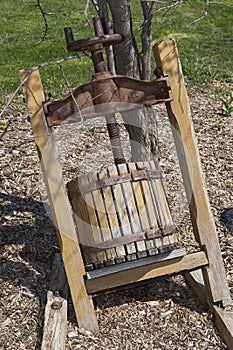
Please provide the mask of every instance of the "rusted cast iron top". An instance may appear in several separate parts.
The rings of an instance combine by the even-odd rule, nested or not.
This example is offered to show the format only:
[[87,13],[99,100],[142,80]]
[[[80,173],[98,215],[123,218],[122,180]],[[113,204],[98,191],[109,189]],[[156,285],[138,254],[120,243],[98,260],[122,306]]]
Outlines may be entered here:
[[[143,81],[123,76],[116,76],[114,77],[108,73],[99,75],[96,80],[96,73],[93,77],[93,80],[76,88],[72,95],[69,95],[62,99],[51,102],[45,102],[44,107],[45,113],[47,117],[48,125],[53,126],[66,122],[77,122],[105,115],[109,115],[117,112],[121,112],[134,109],[139,105],[151,106],[158,103],[170,101],[169,87],[167,78],[161,78],[150,81]],[[101,93],[99,87],[104,88]],[[103,102],[100,101],[100,93],[102,98]]]
[[[89,50],[91,51],[95,72],[91,81],[76,88],[74,92],[62,99],[52,102],[44,102],[44,108],[47,120],[49,126],[54,126],[64,122],[68,123],[93,118],[100,116],[106,116],[136,108],[136,105],[140,105],[151,106],[158,103],[170,101],[169,86],[167,78],[163,77],[153,80],[144,81],[124,76],[114,76],[109,72],[105,71],[104,59],[102,51],[105,45],[121,42],[124,38],[119,34],[111,34],[111,29],[105,34],[99,17],[93,19],[96,37],[74,41],[71,28],[65,28],[65,33],[68,50],[72,51]],[[106,28],[110,28],[109,24]]]

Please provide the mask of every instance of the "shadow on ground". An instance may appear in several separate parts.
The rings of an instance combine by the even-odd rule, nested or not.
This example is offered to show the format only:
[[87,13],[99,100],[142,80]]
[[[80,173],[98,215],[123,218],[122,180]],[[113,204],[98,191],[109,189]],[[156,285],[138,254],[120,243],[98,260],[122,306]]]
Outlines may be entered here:
[[233,234],[233,208],[228,208],[224,210],[221,214],[220,221],[226,228],[229,232]]
[[34,293],[37,289],[37,285],[40,280],[40,277],[44,279],[50,265],[54,253],[57,248],[57,237],[51,221],[47,214],[43,203],[30,198],[22,198],[10,195],[4,192],[0,192],[0,208],[1,212],[0,225],[0,235],[1,265],[0,269],[2,279],[11,281],[15,285],[19,285],[25,287]]

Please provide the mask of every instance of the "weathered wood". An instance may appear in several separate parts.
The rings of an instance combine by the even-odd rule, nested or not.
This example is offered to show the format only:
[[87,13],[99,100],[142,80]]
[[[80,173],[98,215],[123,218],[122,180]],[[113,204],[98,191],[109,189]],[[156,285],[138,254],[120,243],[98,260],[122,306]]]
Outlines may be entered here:
[[[121,233],[120,231],[119,224],[114,203],[114,199],[112,195],[112,192],[110,187],[103,187],[101,191],[105,203],[106,211],[112,236],[113,239],[117,239],[121,237]],[[126,253],[124,245],[119,245],[115,248],[116,256],[116,262],[121,262],[125,261],[125,257]],[[99,180],[104,182],[104,181],[109,179],[109,175],[107,170],[106,169],[102,169],[98,174]]]
[[153,48],[154,55],[157,65],[164,74],[168,76],[172,94],[172,101],[166,104],[169,117],[171,124],[176,147],[190,210],[191,218],[195,236],[197,241],[200,245],[207,253],[210,264],[208,268],[203,268],[205,283],[209,297],[214,302],[220,302],[227,303],[231,300],[217,236],[214,222],[211,213],[207,195],[201,170],[201,164],[198,153],[190,112],[189,104],[181,67],[177,50],[174,40],[168,40],[156,44]]
[[[132,183],[133,191],[134,193],[137,206],[138,214],[140,219],[142,230],[142,232],[149,232],[151,227],[149,218],[148,213],[148,209],[146,203],[146,199],[143,192],[142,187],[142,183],[147,181],[143,181],[143,179],[140,180],[142,181],[139,181]],[[147,239],[144,244],[148,255],[153,255],[157,253],[158,252],[155,248],[154,242],[153,239]],[[135,163],[128,163],[128,166],[129,172],[134,172],[135,174],[136,170],[138,173],[143,170],[138,171],[137,168],[137,164]],[[144,179],[146,180],[146,171],[145,173],[145,177]],[[159,172],[157,172],[159,177],[160,176]]]
[[[105,179],[104,180],[100,180],[96,179],[85,186],[83,185],[81,189],[82,194],[83,194],[100,189],[114,185],[123,183],[128,182],[132,182],[141,181],[145,179],[152,179],[161,178],[161,174],[157,169],[155,170],[147,171],[143,170],[135,171],[137,170],[132,171],[132,173],[129,172],[125,174],[114,176],[116,177],[105,177]],[[136,164],[134,163],[127,163],[130,164]]]
[[197,295],[202,304],[206,306],[208,309],[208,305],[206,291],[205,289],[202,271],[200,268],[200,270],[196,270],[191,272],[185,273],[185,278]]
[[70,202],[72,205],[74,215],[73,215],[77,230],[79,242],[83,255],[84,263],[88,269],[93,268],[92,264],[97,262],[97,258],[96,253],[91,252],[90,246],[91,248],[94,244],[94,240],[92,232],[92,228],[89,223],[89,218],[85,201],[82,194],[79,189],[79,182],[77,178],[68,183],[67,185]]
[[[148,181],[142,181],[141,184],[140,183],[143,195],[145,202],[145,206],[147,210],[150,224],[150,228],[156,230],[154,231],[159,230],[156,214],[154,207],[150,189],[149,186]],[[147,243],[150,244],[149,249],[149,254],[153,255],[158,253],[158,251],[156,243],[156,239],[153,239],[151,243]],[[148,162],[137,162],[136,165],[137,169],[141,169],[147,166]]]
[[[96,196],[95,192],[91,192],[84,194],[84,198],[88,213],[89,219],[89,224],[91,225],[94,242],[95,243],[99,243],[103,241],[103,236],[101,230],[100,224],[99,223],[97,211],[95,206],[95,202]],[[83,175],[79,178],[81,186],[86,186],[95,180],[96,182],[96,173],[90,173],[87,175]],[[97,257],[97,266],[103,266],[103,262],[107,260],[109,256],[106,251],[100,251],[96,253]],[[105,226],[106,224],[106,217],[104,214],[103,219],[105,219],[103,223]],[[102,198],[100,197],[99,199],[103,207],[103,205]]]
[[[131,229],[130,222],[128,217],[127,210],[125,203],[125,197],[124,199],[122,184],[117,184],[111,187],[112,193],[114,197],[114,202],[119,222],[119,227],[121,231],[121,235],[125,236],[126,235],[130,235],[132,234]],[[129,255],[132,258],[136,258],[136,248],[135,243],[129,243],[124,247],[126,247],[126,251],[129,259]],[[116,166],[111,166],[108,170],[109,175],[110,177],[119,175]]]
[[61,350],[65,350],[66,346],[67,319],[67,300],[59,296],[56,296],[52,291],[48,291],[47,296],[47,301],[44,318],[45,320],[44,325],[43,336],[43,340],[41,350],[55,350],[59,349]]
[[[141,181],[137,181],[132,183],[132,190],[134,194],[137,210],[141,225],[141,232],[148,231],[150,230],[150,225],[148,216],[147,211],[141,189],[141,184],[140,186]],[[134,163],[128,163],[127,166],[129,174],[131,172],[136,172],[136,164]]]
[[[122,191],[125,202],[125,204],[127,211],[131,228],[131,234],[134,234],[142,232],[142,227],[140,221],[138,212],[137,208],[137,204],[135,198],[135,194],[133,190],[132,184],[129,182],[125,183],[121,183],[122,188]],[[141,241],[137,241],[135,244],[137,249],[137,257],[140,258],[147,255],[146,250],[145,242],[142,240]],[[125,174],[129,172],[126,164],[121,164],[117,166],[120,175]]]
[[[155,178],[150,178],[146,181],[142,181],[141,184],[145,195],[148,213],[150,220],[151,226],[162,233],[167,232],[170,228],[172,233],[167,236],[162,236],[154,239],[153,243],[155,248],[158,252],[162,253],[170,249],[172,249],[172,245],[177,242],[177,238],[173,231],[175,230],[168,204],[161,177]],[[153,172],[158,171],[156,163],[152,161],[146,161],[142,162],[137,162],[137,167],[149,169]],[[153,252],[156,253],[156,251]]]
[[109,275],[123,271],[129,271],[135,268],[150,265],[154,263],[162,262],[171,260],[175,258],[180,258],[186,255],[186,249],[184,248],[180,248],[164,254],[160,254],[156,256],[152,256],[125,262],[121,264],[117,264],[113,266],[111,266],[107,268],[102,268],[97,270],[91,271],[87,273],[87,279],[90,279],[97,278]]
[[[175,229],[172,219],[165,191],[162,181],[161,177],[160,179],[155,179],[151,180],[153,186],[155,191],[155,197],[157,194],[159,201],[158,199],[159,216],[163,218],[165,229],[164,231],[170,227],[174,229]],[[153,161],[149,162],[152,171],[156,171],[158,166]]]
[[224,309],[217,306],[213,305],[213,311],[216,325],[223,339],[227,345],[229,350],[233,349],[233,308],[231,311],[227,311],[227,309]]
[[[98,219],[99,224],[101,228],[102,240],[102,244],[104,241],[108,241],[112,239],[111,229],[109,225],[108,217],[106,211],[105,203],[102,194],[101,189],[98,189],[94,191],[93,190],[92,194],[95,207]],[[113,264],[116,257],[116,252],[115,247],[114,247],[110,249],[106,249],[105,253],[106,253],[107,260],[106,264]],[[88,175],[90,183],[94,180],[95,182],[99,182],[98,173],[94,174],[92,174],[94,173]]]
[[[155,243],[156,242],[161,252],[171,249],[177,238],[173,235],[174,228],[165,193],[161,180],[161,173],[156,165],[152,162],[143,162],[143,169],[136,163],[130,163],[111,166],[107,169],[82,175],[68,183],[68,187],[69,197],[75,214],[75,219],[77,224],[79,240],[82,250],[86,269],[91,270],[91,263],[96,268],[107,266],[125,261],[125,257],[128,261],[138,258],[140,258],[159,253]],[[160,222],[160,228],[157,224],[158,219]],[[156,237],[161,237],[158,241]]]
[[[149,265],[137,267],[131,270],[127,270],[118,272],[108,275],[93,279],[86,280],[86,286],[89,293],[92,293],[125,285],[153,278],[176,273],[189,270],[195,269],[204,265],[208,264],[207,258],[204,252],[199,252],[187,255],[180,258],[175,258],[170,260],[166,260],[161,262],[153,263]],[[156,258],[157,256],[152,257]]]
[[[233,303],[227,307],[223,308],[213,304],[208,298],[203,277],[201,269],[196,271],[185,273],[185,278],[194,290],[203,304],[208,306],[209,311],[213,313],[216,325],[223,339],[227,345],[229,350],[233,349]],[[228,308],[230,309],[228,312]]]
[[[31,122],[33,132],[43,173],[55,227],[56,227],[67,277],[78,322],[80,327],[88,329],[94,332],[98,331],[98,324],[93,306],[86,292],[83,275],[84,276],[85,272],[71,210],[63,182],[61,167],[59,163],[57,151],[51,133],[47,126],[42,106],[44,99],[43,88],[38,70],[31,73],[28,79],[24,84],[23,89]],[[20,72],[21,81],[23,81],[28,74],[28,72],[24,70]]]
[[44,319],[43,338],[41,349],[44,350],[65,350],[66,344],[67,322],[67,308],[68,286],[66,275],[64,270],[62,261],[61,254],[56,254],[55,256],[50,278],[50,289],[47,294],[47,303],[45,309]]

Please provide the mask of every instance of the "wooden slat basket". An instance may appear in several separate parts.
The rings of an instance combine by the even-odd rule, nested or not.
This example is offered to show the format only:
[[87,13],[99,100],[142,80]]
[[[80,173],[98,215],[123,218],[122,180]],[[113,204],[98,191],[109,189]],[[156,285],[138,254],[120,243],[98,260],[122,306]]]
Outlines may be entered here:
[[172,249],[177,240],[174,226],[164,190],[160,171],[155,161],[142,162],[114,165],[98,172],[82,175],[68,183],[68,193],[74,213],[77,230],[84,261],[87,270],[98,268],[157,254]]

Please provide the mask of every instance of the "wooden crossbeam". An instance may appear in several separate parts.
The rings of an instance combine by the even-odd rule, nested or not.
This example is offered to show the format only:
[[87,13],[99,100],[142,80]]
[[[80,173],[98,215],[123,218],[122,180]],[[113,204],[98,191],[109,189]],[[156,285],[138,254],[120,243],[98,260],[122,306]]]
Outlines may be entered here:
[[206,256],[204,252],[195,252],[197,253],[189,254],[184,256],[152,263],[148,265],[140,266],[139,265],[136,260],[135,267],[134,266],[134,261],[130,262],[131,264],[131,270],[118,270],[120,271],[108,275],[104,275],[93,279],[86,280],[86,286],[89,293],[93,293],[98,292],[104,290],[115,288],[120,286],[127,285],[145,280],[172,274],[194,269],[203,266],[208,265],[208,261]]

